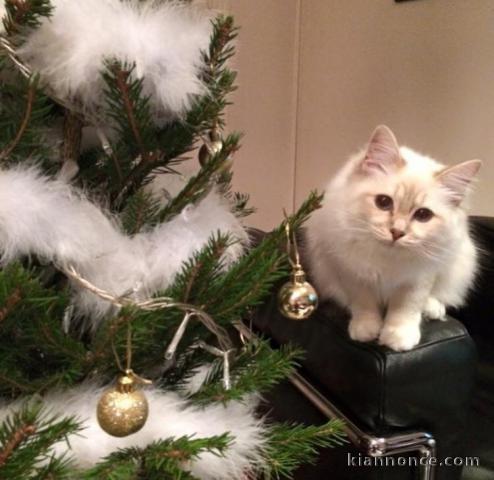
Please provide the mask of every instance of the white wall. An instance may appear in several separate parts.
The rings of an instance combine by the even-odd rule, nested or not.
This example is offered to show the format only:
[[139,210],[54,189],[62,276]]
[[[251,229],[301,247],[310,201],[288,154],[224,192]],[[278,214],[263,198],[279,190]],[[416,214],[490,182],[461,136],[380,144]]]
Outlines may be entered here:
[[229,113],[229,127],[245,130],[244,147],[237,156],[235,174],[237,187],[252,194],[252,201],[260,211],[250,222],[265,229],[281,221],[283,207],[289,208],[301,202],[310,189],[321,186],[347,155],[364,143],[377,123],[386,123],[393,128],[402,142],[450,164],[475,157],[483,159],[484,164],[474,203],[475,213],[494,215],[493,194],[489,186],[494,179],[494,0],[418,0],[399,4],[389,0],[223,0],[223,6],[233,12],[242,26],[237,59],[240,89],[233,99],[236,103]]
[[302,30],[299,108],[298,121],[296,198],[299,203],[310,189],[321,184],[320,179],[334,171],[347,154],[367,140],[373,128],[380,123],[386,123],[394,129],[400,141],[434,156],[448,164],[474,158],[484,159],[484,164],[474,203],[475,212],[494,215],[494,193],[490,188],[494,177],[494,0],[420,0],[398,4],[390,0],[342,0],[320,1],[302,1]]
[[291,209],[294,198],[295,145],[296,131],[296,99],[298,62],[299,0],[210,0],[209,4],[234,14],[237,24],[241,26],[234,66],[238,71],[238,89],[232,97],[234,104],[228,111],[227,128],[245,132],[240,151],[235,155],[234,184],[236,189],[250,194],[253,204],[259,211],[248,219],[249,224],[266,229],[280,223],[283,207]]

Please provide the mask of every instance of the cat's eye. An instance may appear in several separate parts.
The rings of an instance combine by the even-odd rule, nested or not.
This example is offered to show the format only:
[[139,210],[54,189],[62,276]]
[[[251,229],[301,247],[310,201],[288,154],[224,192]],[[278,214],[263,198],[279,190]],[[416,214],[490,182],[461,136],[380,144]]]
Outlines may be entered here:
[[380,194],[375,197],[375,204],[379,209],[388,211],[393,209],[393,200],[390,196],[382,194]]
[[430,209],[426,208],[420,208],[415,211],[415,212],[413,216],[414,219],[419,221],[422,222],[427,222],[433,218],[434,214]]

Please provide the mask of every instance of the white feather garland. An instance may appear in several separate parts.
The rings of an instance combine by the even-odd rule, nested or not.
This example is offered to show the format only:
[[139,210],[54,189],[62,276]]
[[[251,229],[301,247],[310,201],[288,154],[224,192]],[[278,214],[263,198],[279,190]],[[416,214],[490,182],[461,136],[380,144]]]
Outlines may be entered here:
[[[24,255],[36,254],[50,261],[74,264],[82,274],[95,284],[118,295],[141,283],[139,295],[147,296],[171,282],[184,261],[205,244],[211,235],[218,231],[232,234],[241,241],[247,242],[246,233],[239,221],[229,210],[229,204],[213,191],[195,206],[190,206],[171,221],[149,232],[130,237],[123,234],[118,225],[78,191],[64,182],[47,178],[35,167],[17,167],[0,171],[0,247],[3,263]],[[254,414],[259,399],[254,395],[241,402],[217,403],[203,407],[191,406],[184,397],[172,392],[165,392],[155,388],[146,389],[150,410],[148,421],[140,432],[125,438],[111,437],[100,428],[96,418],[96,406],[103,389],[89,383],[64,391],[52,391],[43,398],[53,414],[74,415],[83,421],[84,432],[70,438],[70,454],[81,468],[90,467],[119,448],[144,447],[155,441],[172,437],[193,436],[201,438],[230,433],[233,440],[223,456],[205,452],[185,466],[195,477],[205,480],[243,480],[246,472],[263,466],[263,448],[267,432],[264,421]],[[88,315],[94,328],[108,311],[109,305],[88,292],[79,289],[74,300],[76,307]],[[204,379],[208,369],[204,366],[191,381],[184,394],[197,391]],[[238,243],[227,249],[225,263],[235,261],[243,250],[242,244]],[[22,399],[0,408],[0,422],[20,407]],[[60,455],[67,451],[67,443],[61,442],[54,447]]]
[[[55,446],[56,454],[69,453],[80,467],[89,468],[106,456],[120,448],[135,447],[145,447],[155,441],[172,437],[193,436],[200,438],[215,436],[229,432],[233,439],[232,443],[222,456],[207,452],[200,455],[196,460],[184,466],[195,476],[203,480],[244,480],[246,472],[263,465],[263,448],[266,436],[266,428],[262,419],[258,418],[254,412],[258,402],[255,396],[244,402],[233,401],[225,405],[218,403],[203,407],[191,406],[184,398],[173,392],[166,392],[152,388],[145,391],[149,404],[149,417],[144,427],[137,433],[124,438],[111,437],[100,428],[96,416],[96,406],[103,389],[88,385],[82,385],[67,391],[54,391],[44,396],[44,402],[49,406],[50,412],[64,416],[74,415],[83,422],[83,430],[80,435],[70,437],[70,449],[67,453],[67,445],[64,441]],[[18,400],[0,409],[0,422],[20,407],[22,401]]]
[[[147,298],[170,284],[183,264],[217,232],[227,233],[239,241],[227,249],[224,260],[227,266],[241,256],[248,237],[239,220],[231,212],[229,203],[214,190],[195,206],[189,206],[171,221],[147,232],[130,237],[123,233],[117,221],[65,181],[46,177],[35,167],[18,167],[0,171],[0,253],[3,264],[25,255],[36,255],[49,261],[71,264],[90,282],[118,296],[135,288],[137,299]],[[47,82],[55,96],[70,103],[76,100],[92,113],[103,104],[103,84],[100,73],[105,59],[112,58],[136,65],[135,76],[144,79],[144,93],[150,96],[153,112],[159,121],[180,117],[189,109],[197,96],[208,93],[198,77],[203,67],[202,52],[208,49],[212,29],[208,12],[179,2],[154,0],[53,0],[54,14],[29,35],[19,52],[20,57]],[[71,437],[69,453],[81,468],[90,467],[119,448],[145,447],[156,440],[186,436],[202,438],[229,433],[234,440],[223,456],[205,453],[184,467],[201,480],[243,480],[247,472],[264,466],[263,450],[267,433],[264,421],[254,413],[259,399],[254,395],[242,402],[217,403],[203,407],[192,406],[179,394],[152,388],[146,389],[150,410],[148,421],[140,432],[125,438],[111,437],[101,430],[96,418],[96,406],[103,389],[87,384],[64,391],[52,391],[43,398],[54,414],[76,416],[82,420],[84,429],[81,435]],[[95,328],[111,307],[108,303],[74,286],[74,303],[77,312],[89,319],[88,327]],[[21,405],[22,399],[0,407],[0,422]],[[203,368],[191,382],[189,391],[197,390],[206,374]],[[55,446],[57,453],[67,452],[67,443],[61,442]],[[0,16],[5,13],[4,1],[0,0]]]
[[[227,266],[241,257],[248,237],[241,223],[231,212],[229,203],[220,195],[213,191],[195,206],[189,206],[172,220],[158,226],[154,230],[129,237],[123,233],[116,222],[106,215],[80,192],[63,181],[50,179],[42,175],[36,167],[19,167],[0,171],[0,251],[4,264],[24,255],[36,255],[44,259],[62,264],[73,264],[82,275],[95,285],[117,296],[135,289],[137,299],[145,299],[170,285],[186,260],[205,245],[212,235],[219,231],[238,241],[225,251],[224,261]],[[76,288],[74,300],[76,311],[90,319],[90,327],[95,328],[112,306],[84,289]]]
[[71,102],[77,97],[89,111],[102,104],[103,82],[101,76],[104,60],[114,58],[136,66],[135,74],[144,80],[144,93],[150,96],[156,115],[166,118],[180,116],[189,109],[195,97],[205,93],[205,89],[198,77],[203,66],[202,52],[208,49],[212,31],[210,11],[180,2],[172,1],[104,0],[52,0],[54,9],[52,17],[42,20],[41,26],[30,34],[18,54],[31,68],[39,73],[58,98]]

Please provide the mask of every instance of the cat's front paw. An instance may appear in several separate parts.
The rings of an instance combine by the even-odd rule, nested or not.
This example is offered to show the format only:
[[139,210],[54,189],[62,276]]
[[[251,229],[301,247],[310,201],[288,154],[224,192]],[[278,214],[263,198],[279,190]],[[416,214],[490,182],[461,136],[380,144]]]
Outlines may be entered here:
[[381,330],[383,323],[382,318],[378,315],[370,314],[364,315],[360,314],[353,317],[350,322],[349,327],[349,335],[352,340],[364,342],[368,342],[377,339]]
[[420,328],[418,325],[385,325],[382,329],[379,338],[379,344],[386,346],[395,351],[405,351],[410,350],[416,346],[419,342],[421,337]]
[[446,321],[446,309],[445,305],[435,298],[433,297],[429,297],[424,308],[423,313],[426,318],[433,320],[437,320]]

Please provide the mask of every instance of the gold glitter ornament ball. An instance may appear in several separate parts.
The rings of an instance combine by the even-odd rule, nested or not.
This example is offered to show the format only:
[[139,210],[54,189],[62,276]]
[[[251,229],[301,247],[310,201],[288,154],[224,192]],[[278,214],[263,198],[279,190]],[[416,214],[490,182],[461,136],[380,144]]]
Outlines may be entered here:
[[124,437],[137,432],[145,425],[149,411],[147,399],[142,391],[136,388],[136,380],[131,374],[127,374],[120,377],[117,382],[116,386],[105,391],[99,401],[97,407],[97,418],[100,426],[107,434],[117,437]]
[[318,296],[316,291],[312,285],[306,281],[305,273],[298,264],[293,272],[291,280],[282,286],[278,294],[278,307],[280,312],[287,318],[295,320],[304,320],[309,318],[311,314],[315,311],[318,305]]

